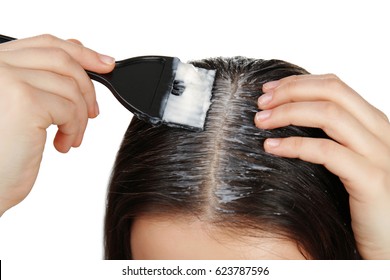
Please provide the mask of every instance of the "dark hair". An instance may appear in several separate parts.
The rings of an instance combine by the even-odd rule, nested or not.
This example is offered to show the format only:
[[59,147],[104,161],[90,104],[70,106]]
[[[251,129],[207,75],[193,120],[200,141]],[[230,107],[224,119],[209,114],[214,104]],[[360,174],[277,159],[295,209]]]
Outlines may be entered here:
[[134,218],[142,214],[171,215],[185,215],[200,217],[210,223],[249,235],[256,231],[275,233],[284,238],[295,241],[306,257],[317,259],[354,259],[359,258],[350,224],[348,195],[339,179],[322,166],[295,159],[282,158],[266,153],[263,148],[265,138],[295,136],[328,137],[319,129],[292,126],[271,130],[262,130],[255,127],[254,118],[257,108],[257,99],[262,93],[261,89],[263,83],[292,75],[307,74],[304,69],[281,60],[264,60],[235,57],[210,59],[192,63],[198,67],[217,70],[211,105],[203,132],[195,132],[163,126],[155,127],[134,118],[126,133],[115,163],[109,188],[105,224],[105,259],[131,259],[130,230]]

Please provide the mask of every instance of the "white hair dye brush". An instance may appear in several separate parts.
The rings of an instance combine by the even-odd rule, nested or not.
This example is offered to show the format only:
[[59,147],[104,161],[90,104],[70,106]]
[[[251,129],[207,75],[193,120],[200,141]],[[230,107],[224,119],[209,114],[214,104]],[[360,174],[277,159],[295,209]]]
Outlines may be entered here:
[[[215,70],[208,70],[201,68],[197,68],[192,65],[183,63],[177,57],[153,56],[143,56],[131,58],[117,62],[113,71],[107,74],[100,74],[89,71],[86,71],[90,78],[103,84],[111,91],[121,104],[134,114],[138,118],[154,125],[165,124],[169,126],[184,128],[196,131],[203,131],[207,112],[210,106],[211,94],[215,76]],[[16,39],[11,37],[0,35],[0,43],[8,42]]]

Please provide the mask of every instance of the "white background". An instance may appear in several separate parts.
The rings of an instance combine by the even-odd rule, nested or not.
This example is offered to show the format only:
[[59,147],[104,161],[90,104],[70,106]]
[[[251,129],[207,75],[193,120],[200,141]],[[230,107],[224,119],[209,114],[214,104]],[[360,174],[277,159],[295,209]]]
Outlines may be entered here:
[[[87,46],[103,53],[113,56],[118,60],[140,55],[157,55],[178,56],[182,61],[219,56],[244,56],[269,59],[274,58],[283,59],[301,66],[313,73],[335,73],[379,109],[390,115],[389,86],[390,45],[389,35],[390,19],[387,1],[245,1],[217,1],[207,0],[187,1],[159,0],[128,1],[74,0],[60,1],[38,0],[33,1],[9,0],[0,0],[0,34],[21,38],[46,33],[50,33],[62,38],[77,38]],[[132,115],[120,105],[108,90],[99,84],[95,84],[101,113],[97,119],[90,121],[82,146],[64,155],[56,152],[52,145],[55,128],[49,129],[48,139],[39,176],[31,193],[24,201],[4,214],[0,221],[0,259],[43,259],[48,258],[63,259],[98,260],[102,258],[103,223],[106,189],[115,155]]]

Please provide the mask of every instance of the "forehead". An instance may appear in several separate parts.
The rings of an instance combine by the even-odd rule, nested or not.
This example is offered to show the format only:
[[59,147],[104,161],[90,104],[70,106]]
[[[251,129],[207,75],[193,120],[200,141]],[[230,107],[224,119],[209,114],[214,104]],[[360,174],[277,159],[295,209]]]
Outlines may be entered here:
[[134,259],[305,259],[296,244],[289,240],[279,238],[271,234],[255,237],[236,235],[236,236],[224,234],[223,228],[215,228],[206,223],[196,219],[170,218],[147,216],[141,216],[134,221],[131,230],[131,242],[132,254]]

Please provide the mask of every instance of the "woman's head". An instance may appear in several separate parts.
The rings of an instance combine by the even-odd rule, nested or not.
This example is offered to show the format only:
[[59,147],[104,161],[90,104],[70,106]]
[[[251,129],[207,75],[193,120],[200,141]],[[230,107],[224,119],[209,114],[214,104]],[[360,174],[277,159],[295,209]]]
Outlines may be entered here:
[[254,258],[308,258],[331,259],[357,258],[350,220],[347,194],[339,179],[321,166],[294,159],[281,158],[266,153],[263,148],[265,138],[294,136],[327,137],[321,130],[291,126],[273,130],[261,130],[255,127],[253,120],[257,110],[257,100],[261,93],[262,83],[292,75],[306,74],[306,70],[279,60],[257,60],[237,57],[228,59],[220,58],[193,62],[198,67],[217,70],[211,105],[203,132],[194,132],[162,126],[153,127],[141,121],[134,119],[127,130],[114,167],[108,195],[105,229],[106,258],[112,259],[141,258]]

